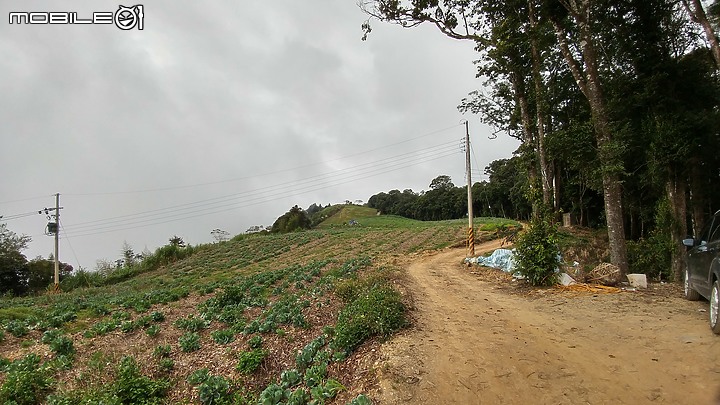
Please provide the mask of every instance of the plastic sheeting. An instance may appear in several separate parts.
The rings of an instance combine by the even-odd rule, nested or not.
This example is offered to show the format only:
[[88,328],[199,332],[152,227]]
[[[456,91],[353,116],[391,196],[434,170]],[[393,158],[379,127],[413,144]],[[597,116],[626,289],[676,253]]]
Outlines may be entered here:
[[489,257],[479,257],[466,259],[466,262],[470,263],[498,269],[508,273],[514,273],[515,266],[514,259],[514,250],[504,249],[496,249]]

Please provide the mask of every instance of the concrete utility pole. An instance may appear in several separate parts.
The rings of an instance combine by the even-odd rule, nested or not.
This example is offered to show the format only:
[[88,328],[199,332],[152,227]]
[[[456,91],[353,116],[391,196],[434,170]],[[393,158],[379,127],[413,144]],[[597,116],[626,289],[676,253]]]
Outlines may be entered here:
[[475,254],[474,247],[475,241],[474,236],[473,217],[472,194],[471,166],[470,151],[469,125],[468,121],[465,121],[466,133],[465,145],[466,159],[467,192],[468,202],[468,250],[467,257],[473,257]]

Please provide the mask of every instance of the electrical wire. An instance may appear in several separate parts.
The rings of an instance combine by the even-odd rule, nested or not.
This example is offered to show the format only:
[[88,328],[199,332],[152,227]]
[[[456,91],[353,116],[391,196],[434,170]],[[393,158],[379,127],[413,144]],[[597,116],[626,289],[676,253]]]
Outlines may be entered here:
[[39,211],[34,211],[30,212],[10,215],[0,216],[0,220],[4,221],[8,221],[17,219],[26,218],[24,217],[34,216],[39,214]]
[[308,164],[280,170],[272,172],[263,173],[258,175],[242,177],[231,179],[187,185],[151,189],[128,191],[105,192],[91,193],[66,193],[63,195],[72,196],[95,196],[110,195],[144,193],[175,190],[227,183],[267,176],[293,171],[304,168],[320,165],[366,154],[391,147],[399,145],[429,136],[447,131],[464,124],[457,124],[450,127],[437,130],[409,139],[356,153],[325,161]]
[[[389,168],[385,167],[365,173],[354,174],[353,176],[361,176],[354,178],[347,178],[337,179],[340,183],[322,184],[313,185],[309,187],[292,189],[281,189],[275,194],[256,197],[243,202],[238,202],[196,211],[194,214],[172,214],[162,217],[128,223],[123,224],[132,226],[128,226],[96,227],[98,228],[76,231],[79,233],[71,235],[74,237],[82,237],[125,230],[140,228],[150,226],[224,212],[236,209],[243,208],[268,202],[280,197],[287,196],[292,196],[336,186],[351,181],[355,181],[395,171],[405,169],[420,164],[456,155],[458,154],[455,150],[454,152],[446,153],[401,165],[394,165],[399,167]],[[152,222],[148,224],[144,223]]]
[[38,196],[36,197],[32,197],[20,199],[5,201],[0,202],[0,205],[14,203],[19,202],[23,202],[27,201],[43,199],[47,198],[47,196]]
[[67,241],[70,248],[72,252],[76,262],[78,264],[78,268],[82,267],[74,249],[66,232],[64,227],[61,222],[58,221],[61,228],[65,236],[65,240]]
[[[246,199],[254,195],[266,192],[273,192],[278,189],[287,190],[286,186],[292,186],[296,187],[305,183],[309,185],[318,181],[326,181],[334,177],[353,176],[353,171],[357,171],[359,175],[368,170],[381,171],[388,167],[394,167],[399,164],[409,163],[415,159],[428,157],[434,154],[452,152],[453,148],[451,144],[446,143],[378,160],[330,172],[308,177],[300,181],[290,181],[243,192],[177,205],[162,208],[148,211],[77,223],[69,227],[72,232],[85,228],[97,227],[97,224],[104,225],[121,222],[133,221],[144,218],[167,215],[167,211],[173,211],[169,214],[175,214],[179,211],[197,210],[198,208],[220,204],[237,199]],[[349,173],[341,173],[349,170]]]
[[[315,191],[339,185],[350,181],[354,181],[393,171],[404,169],[404,168],[453,155],[455,153],[451,153],[413,162],[395,168],[385,167],[370,172],[353,174],[349,177],[335,179],[334,183],[324,183],[304,185],[302,183],[290,188],[285,187],[276,191],[275,194],[262,194],[255,196],[251,194],[240,201],[225,204],[196,210],[189,212],[176,212],[168,213],[162,216],[146,219],[138,219],[131,221],[123,221],[120,225],[133,225],[150,223],[149,225],[168,222],[167,219],[180,219],[212,214],[227,211],[231,209],[244,207],[274,200],[278,197],[301,194],[306,192]],[[103,224],[89,229],[76,229],[75,232],[91,232],[103,230],[112,230],[116,229],[116,225]],[[203,212],[205,214],[197,214]]]

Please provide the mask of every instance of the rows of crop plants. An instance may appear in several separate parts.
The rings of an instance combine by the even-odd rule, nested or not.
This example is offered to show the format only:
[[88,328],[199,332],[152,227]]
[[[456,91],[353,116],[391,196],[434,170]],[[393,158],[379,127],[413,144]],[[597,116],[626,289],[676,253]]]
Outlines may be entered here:
[[[329,366],[334,362],[342,362],[362,343],[373,336],[387,336],[405,324],[404,307],[398,294],[374,277],[372,283],[364,283],[358,275],[363,268],[373,273],[371,258],[357,257],[342,263],[332,260],[324,260],[246,275],[238,275],[207,288],[209,295],[197,305],[196,312],[172,319],[161,310],[172,307],[173,302],[188,297],[190,291],[169,289],[135,294],[76,296],[55,305],[51,313],[34,313],[21,319],[3,321],[3,340],[24,339],[40,336],[39,340],[25,348],[27,353],[13,360],[0,358],[0,403],[31,404],[46,401],[51,404],[104,403],[160,403],[173,396],[171,387],[181,385],[194,386],[191,397],[204,404],[241,403],[284,404],[323,404],[345,389],[338,376],[331,376]],[[144,348],[154,360],[152,367],[141,363],[136,356],[125,355],[118,358],[99,351],[84,356],[82,363],[75,360],[75,348],[88,346],[88,340],[94,340],[92,347],[104,347],[103,338],[115,339],[119,337],[130,342],[144,339],[159,342]],[[231,374],[212,373],[204,367],[195,370],[177,369],[174,365],[193,353],[204,354],[204,349],[228,347],[216,357],[217,350],[207,350],[214,362],[235,361]],[[75,369],[78,375],[91,375],[104,356],[116,362],[105,370],[108,378],[73,388],[76,384],[58,378],[64,371]],[[284,354],[274,352],[278,339],[286,344],[297,344],[294,366],[285,369],[263,368],[273,358]],[[67,332],[78,328],[78,314],[93,312],[92,322],[84,329],[73,334]],[[354,404],[371,403],[365,395],[350,400]],[[175,341],[166,344],[163,335],[178,336]],[[312,324],[310,319],[325,319],[325,323]],[[288,364],[290,360],[280,361],[274,358],[273,364]],[[303,338],[317,334],[310,342],[304,343]],[[318,318],[317,312],[334,312]],[[43,356],[45,345],[52,354]]]
[[[455,220],[438,223],[436,227],[418,226],[413,229],[397,227],[395,218],[386,228],[340,227],[281,235],[246,235],[227,242],[196,247],[179,255],[175,250],[162,253],[164,268],[146,267],[119,282],[102,283],[94,287],[77,288],[62,294],[0,300],[0,396],[0,404],[12,400],[19,404],[47,401],[56,404],[93,403],[150,403],[191,398],[202,403],[323,403],[343,390],[340,377],[330,375],[334,362],[341,362],[371,336],[386,336],[404,324],[404,309],[400,296],[378,277],[358,278],[358,270],[365,269],[372,275],[380,271],[371,267],[372,258],[388,254],[402,254],[463,241],[465,233]],[[186,366],[198,357],[224,366],[202,373],[203,366],[189,371]],[[194,310],[182,312],[177,309],[194,300],[201,300]],[[124,345],[132,346],[134,350],[96,350]],[[82,383],[70,381],[68,376],[86,376]],[[353,399],[353,404],[368,403],[363,395]],[[302,358],[290,359],[288,353],[299,352]],[[188,380],[191,371],[199,374]],[[283,267],[279,263],[299,263]],[[287,350],[278,352],[278,344]]]

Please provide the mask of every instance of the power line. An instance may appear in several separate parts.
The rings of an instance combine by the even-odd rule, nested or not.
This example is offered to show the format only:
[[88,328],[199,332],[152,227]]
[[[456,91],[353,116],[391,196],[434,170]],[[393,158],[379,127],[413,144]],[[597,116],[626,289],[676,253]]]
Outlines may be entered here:
[[313,163],[261,174],[257,175],[217,181],[201,183],[190,185],[167,187],[151,189],[128,191],[102,192],[96,193],[65,193],[65,195],[72,196],[96,196],[109,195],[128,194],[166,191],[190,188],[233,182],[283,173],[300,169],[324,164],[362,155],[379,150],[399,145],[456,128],[459,124],[449,127],[433,131],[419,136],[365,151],[352,154],[341,157],[320,162]]
[[22,214],[4,215],[0,216],[0,220],[4,221],[8,221],[37,215],[42,212],[35,211],[31,211],[33,212],[21,213]]
[[23,202],[27,201],[43,199],[47,198],[47,196],[40,196],[36,197],[32,197],[19,199],[14,200],[4,201],[0,202],[0,205],[14,203],[19,202]]
[[[243,202],[237,202],[215,207],[206,208],[196,211],[190,215],[183,213],[171,213],[163,217],[149,219],[127,223],[124,225],[136,225],[138,226],[117,227],[101,226],[93,229],[79,230],[77,234],[72,235],[74,238],[139,228],[156,225],[213,214],[219,213],[260,204],[270,201],[280,196],[296,195],[308,192],[315,191],[339,185],[349,181],[355,181],[394,171],[401,170],[412,166],[447,157],[457,155],[457,151],[452,152],[443,154],[390,169],[386,167],[366,173],[359,173],[351,176],[360,176],[362,177],[337,179],[341,183],[329,184],[318,184],[303,188],[291,189],[281,189],[276,194],[256,197]],[[204,211],[210,212],[198,213]]]
[[[453,143],[446,143],[378,160],[338,170],[332,172],[311,176],[299,181],[290,181],[243,192],[177,205],[142,212],[83,222],[69,225],[70,232],[74,232],[84,228],[93,228],[119,222],[135,221],[141,218],[153,217],[171,214],[177,214],[177,211],[184,211],[195,210],[202,207],[215,205],[238,199],[246,199],[255,195],[278,190],[287,191],[286,185],[297,187],[305,184],[309,185],[315,182],[332,180],[332,177],[353,176],[355,171],[361,175],[365,171],[377,172],[394,167],[438,154],[453,152],[454,148]],[[350,173],[341,173],[347,171]]]
[[[217,213],[270,201],[279,197],[286,196],[290,193],[301,194],[306,192],[315,191],[339,185],[349,181],[354,181],[393,171],[404,169],[404,168],[453,155],[457,153],[450,153],[406,164],[400,167],[392,168],[392,166],[380,168],[369,172],[352,174],[343,178],[334,179],[335,183],[321,182],[317,184],[304,184],[300,183],[290,188],[282,188],[275,190],[275,194],[251,193],[247,195],[235,198],[241,201],[231,202],[221,205],[198,209],[192,211],[188,208],[181,210],[186,212],[172,212],[161,214],[161,216],[145,219],[136,218],[129,221],[114,221],[120,223],[120,225],[132,225],[150,223],[147,226],[161,223],[170,222],[165,219],[181,219]],[[111,231],[116,229],[116,225],[111,225],[108,223],[88,227],[81,229],[72,228],[70,232],[74,232],[85,233],[81,236],[86,236],[87,234],[99,230],[107,230]],[[197,214],[201,212],[206,212],[203,214]]]
[[74,249],[66,232],[64,227],[61,222],[60,225],[64,235],[65,235],[65,240],[67,240],[69,246],[72,252],[77,264],[78,264],[78,268],[82,267]]

